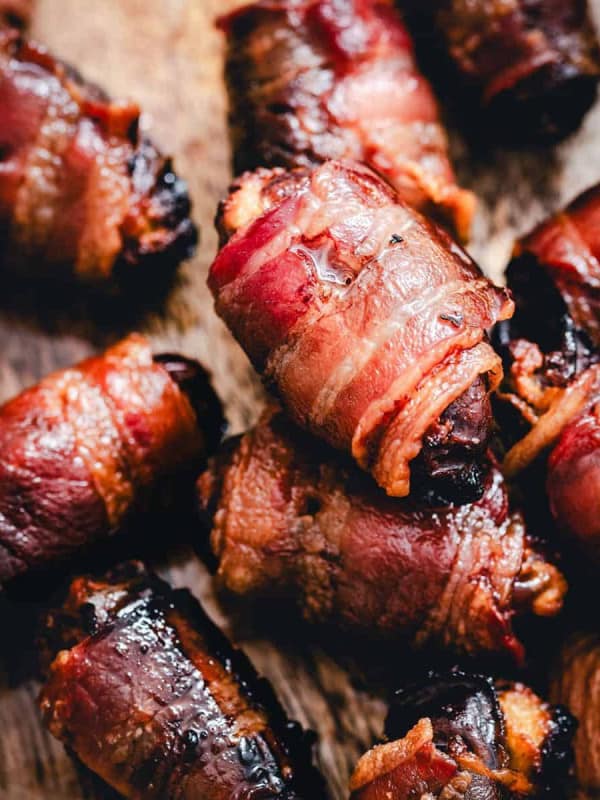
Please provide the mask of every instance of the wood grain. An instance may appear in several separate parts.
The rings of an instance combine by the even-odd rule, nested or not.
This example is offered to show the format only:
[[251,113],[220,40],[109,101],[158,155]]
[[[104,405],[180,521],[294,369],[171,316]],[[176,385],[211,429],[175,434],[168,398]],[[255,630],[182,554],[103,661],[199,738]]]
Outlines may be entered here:
[[[0,402],[48,372],[97,350],[135,325],[150,335],[157,348],[176,349],[200,359],[211,369],[234,430],[244,429],[256,416],[262,393],[245,359],[214,314],[204,278],[217,245],[211,219],[230,178],[222,68],[222,43],[212,24],[215,16],[236,4],[225,0],[106,0],[96,3],[73,0],[39,0],[33,34],[116,96],[132,97],[145,108],[143,124],[165,150],[175,155],[177,170],[188,180],[202,237],[197,256],[181,270],[181,282],[162,308],[141,316],[124,314],[122,309],[49,299],[33,285],[0,294]],[[283,620],[268,632],[250,612],[242,621],[219,605],[212,592],[209,574],[197,559],[185,549],[170,555],[167,571],[174,582],[192,588],[218,623],[232,632],[259,668],[273,683],[290,714],[319,733],[318,761],[328,780],[333,799],[345,798],[348,775],[356,759],[380,731],[385,707],[379,692],[365,690],[356,669],[346,669],[355,661],[308,635],[300,624]],[[597,104],[576,136],[554,150],[516,154],[479,145],[476,152],[453,134],[453,145],[462,181],[478,193],[482,201],[472,251],[491,275],[500,276],[515,236],[589,184],[600,179],[600,108]],[[34,630],[39,613],[39,603],[25,597],[3,603],[0,667],[0,800],[77,800],[115,796],[86,771],[76,765],[40,726],[35,701],[38,687],[30,672],[35,658]],[[593,0],[594,10],[600,19],[600,0]],[[163,528],[171,539],[171,524]],[[156,537],[161,539],[161,529],[155,525]]]

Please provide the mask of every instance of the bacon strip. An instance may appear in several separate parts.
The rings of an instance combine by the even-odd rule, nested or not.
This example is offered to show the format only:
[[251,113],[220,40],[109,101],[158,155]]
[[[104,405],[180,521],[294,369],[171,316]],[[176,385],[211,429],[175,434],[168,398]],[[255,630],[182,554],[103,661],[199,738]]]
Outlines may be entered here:
[[51,637],[67,633],[69,649],[62,650],[54,661],[40,699],[43,716],[51,732],[64,743],[89,767],[130,800],[177,798],[192,800],[226,800],[248,798],[295,800],[324,798],[321,782],[311,766],[309,752],[298,727],[287,720],[270,687],[261,681],[245,657],[231,646],[188,592],[175,590],[135,565],[120,568],[99,580],[79,578],[74,581],[65,608],[49,619]]
[[221,422],[220,407],[200,366],[181,357],[178,362],[194,375],[186,381],[172,362],[162,365],[159,359],[153,359],[149,342],[134,334],[101,355],[50,376],[0,407],[0,584],[33,568],[40,568],[116,531],[134,509],[141,504],[162,476],[201,464],[209,448],[218,440]]
[[162,276],[190,253],[196,239],[186,187],[173,173],[170,160],[162,156],[152,143],[139,137],[139,109],[135,104],[110,101],[99,88],[86,84],[71,68],[54,59],[45,49],[12,33],[0,32],[0,262],[17,273],[36,273],[55,278],[72,277],[95,284],[131,279],[143,264],[147,279],[153,271]]
[[401,202],[387,186],[366,168],[330,161],[312,171],[260,170],[242,177],[221,210],[221,233],[231,236],[210,269],[209,282],[219,312],[267,382],[275,388],[294,420],[350,454],[392,495],[406,496],[410,489],[410,462],[420,451],[427,428],[482,375],[493,389],[501,378],[500,361],[486,341],[486,328],[512,314],[512,303],[507,292],[492,285],[450,239]]
[[458,188],[448,155],[448,145],[431,88],[417,68],[410,36],[389,0],[264,0],[249,4],[219,20],[228,37],[227,74],[230,97],[236,173],[262,166],[313,166],[330,158],[347,158],[362,161],[385,177],[407,203],[444,221],[461,236],[467,239],[475,204],[474,194]]
[[511,627],[514,612],[559,613],[566,585],[560,573],[537,553],[528,541],[520,516],[509,514],[506,490],[496,469],[490,470],[484,495],[479,502],[459,508],[426,509],[410,502],[387,498],[368,478],[292,426],[282,413],[269,416],[236,443],[201,476],[198,486],[201,502],[213,521],[211,545],[218,562],[218,580],[229,591],[242,596],[291,598],[308,619],[396,642],[400,636],[418,648],[431,642],[466,653],[494,652],[522,658],[522,647]]
[[566,135],[578,127],[584,115],[594,100],[600,71],[600,55],[594,29],[589,16],[586,0],[504,0],[497,2],[482,0],[409,0],[408,4],[425,17],[424,35],[431,50],[431,22],[436,27],[447,53],[460,77],[490,115],[496,132],[500,129],[513,140],[553,140]]

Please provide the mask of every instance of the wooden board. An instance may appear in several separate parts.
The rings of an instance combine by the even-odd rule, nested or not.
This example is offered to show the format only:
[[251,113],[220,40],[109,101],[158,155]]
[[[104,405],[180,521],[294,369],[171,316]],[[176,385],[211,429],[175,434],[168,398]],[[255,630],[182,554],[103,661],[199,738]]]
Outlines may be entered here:
[[[145,108],[144,124],[165,150],[175,155],[177,170],[189,181],[195,217],[203,232],[197,256],[183,267],[181,283],[163,308],[134,321],[104,308],[101,314],[75,304],[66,309],[37,293],[35,284],[16,295],[0,292],[0,402],[54,368],[65,366],[119,337],[134,324],[150,335],[157,349],[175,349],[200,359],[211,369],[234,430],[244,429],[256,416],[262,393],[245,359],[214,314],[204,278],[217,245],[211,218],[230,177],[222,69],[222,42],[212,23],[215,16],[236,4],[227,0],[39,0],[34,35],[116,96],[132,97]],[[246,620],[242,627],[214,598],[208,573],[194,556],[180,549],[170,558],[167,573],[176,584],[189,586],[205,603],[209,613],[243,645],[258,668],[272,681],[289,713],[319,734],[317,757],[335,799],[345,798],[348,775],[356,760],[381,729],[385,707],[380,694],[362,680],[343,653],[316,642],[298,623],[284,624],[272,642],[260,620]],[[457,135],[452,138],[462,182],[477,191],[482,201],[471,250],[490,274],[500,276],[515,236],[600,177],[600,105],[595,106],[577,136],[553,150],[520,154],[481,147],[469,154]],[[31,676],[35,652],[34,631],[39,606],[24,599],[0,609],[0,800],[73,800],[115,797],[108,789],[72,761],[40,725],[35,704],[38,685]],[[594,12],[600,22],[600,0],[593,0]]]

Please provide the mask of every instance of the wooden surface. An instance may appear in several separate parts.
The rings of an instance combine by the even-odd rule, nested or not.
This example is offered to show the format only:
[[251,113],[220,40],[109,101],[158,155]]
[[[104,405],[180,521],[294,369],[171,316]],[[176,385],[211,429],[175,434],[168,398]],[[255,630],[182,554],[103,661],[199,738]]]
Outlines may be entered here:
[[[54,368],[65,366],[123,334],[134,325],[149,334],[158,349],[170,348],[197,357],[211,369],[235,431],[254,420],[262,395],[245,359],[215,316],[204,279],[217,245],[211,218],[230,177],[222,70],[222,42],[213,27],[213,17],[235,4],[224,0],[39,0],[33,34],[116,96],[129,96],[140,102],[145,111],[144,124],[164,149],[175,155],[177,171],[189,181],[196,221],[202,226],[202,240],[196,257],[181,269],[181,283],[168,299],[165,308],[140,317],[110,308],[97,311],[83,303],[59,301],[36,293],[36,286],[0,294],[0,402]],[[273,682],[289,714],[319,733],[318,762],[327,777],[333,798],[345,798],[348,775],[356,759],[380,731],[385,707],[379,692],[366,690],[357,670],[346,669],[350,661],[341,653],[313,643],[297,623],[282,624],[272,643],[259,619],[236,624],[212,595],[209,574],[195,557],[180,550],[170,557],[167,573],[176,584],[189,586],[204,602],[216,621],[234,634],[261,672]],[[595,106],[578,134],[557,149],[519,154],[481,148],[469,151],[456,135],[453,141],[462,181],[482,197],[472,250],[488,273],[500,275],[515,236],[588,185],[600,179],[600,107]],[[113,797],[112,793],[74,763],[40,726],[35,701],[38,686],[31,676],[38,605],[25,597],[1,608],[0,666],[0,800],[72,800]],[[156,546],[168,545],[173,526],[165,526]],[[593,0],[595,14],[600,22],[600,0]]]

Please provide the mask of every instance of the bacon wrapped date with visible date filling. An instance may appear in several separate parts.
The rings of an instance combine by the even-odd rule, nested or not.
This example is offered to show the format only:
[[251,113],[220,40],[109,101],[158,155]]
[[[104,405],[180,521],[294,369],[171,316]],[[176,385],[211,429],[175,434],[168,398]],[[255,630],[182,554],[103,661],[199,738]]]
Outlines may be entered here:
[[411,6],[425,19],[424,34],[431,52],[430,22],[434,23],[444,48],[465,85],[487,113],[494,128],[514,140],[551,141],[563,137],[578,127],[584,115],[595,99],[600,67],[600,57],[595,33],[589,17],[586,0],[424,0],[405,0],[405,6]]
[[391,640],[406,639],[419,648],[429,642],[467,653],[496,652],[520,660],[524,651],[512,628],[513,615],[529,613],[550,616],[559,612],[567,585],[560,572],[537,553],[518,514],[509,514],[507,492],[497,469],[490,467],[482,500],[469,506],[429,509],[409,501],[389,498],[364,474],[291,425],[282,412],[264,418],[255,429],[228,444],[200,478],[198,486],[201,505],[213,522],[211,545],[218,562],[218,580],[228,590],[238,595],[291,598],[307,618],[366,635]]
[[84,82],[70,67],[54,59],[44,48],[11,32],[0,32],[0,264],[18,274],[38,274],[52,279],[75,278],[88,283],[114,286],[144,272],[144,281],[170,273],[180,260],[190,254],[197,235],[189,216],[190,206],[186,186],[173,172],[170,160],[161,155],[152,143],[142,138],[138,133],[139,108],[133,103],[112,102],[101,90]]
[[559,797],[571,759],[571,741],[575,724],[569,714],[560,707],[553,707],[542,701],[532,690],[520,683],[495,683],[488,678],[460,673],[445,675],[430,674],[425,681],[396,693],[386,724],[387,743],[374,747],[359,762],[351,780],[351,800],[408,800],[419,797],[434,800],[516,800],[523,797],[539,797],[547,793],[554,798]]
[[501,361],[486,340],[486,328],[512,314],[513,304],[505,290],[493,286],[459,247],[442,231],[399,200],[391,188],[366,167],[344,162],[328,162],[312,170],[258,170],[241,177],[220,209],[218,224],[225,243],[210,270],[209,281],[217,309],[268,384],[275,389],[295,421],[353,457],[390,495],[407,496],[410,489],[411,463],[421,454],[424,492],[434,489],[438,477],[448,498],[464,502],[482,493],[478,473],[490,426],[488,393],[501,380]]
[[116,531],[134,508],[144,502],[160,478],[178,470],[197,469],[220,438],[222,420],[219,403],[200,364],[178,356],[152,356],[149,343],[140,335],[132,335],[107,351],[72,368],[55,373],[0,407],[0,584],[31,569],[40,568]]
[[28,27],[33,11],[34,0],[0,0],[0,28],[5,25],[16,28],[23,28]]
[[262,166],[307,167],[335,157],[363,161],[385,177],[394,186],[404,201],[438,218],[464,238],[468,236],[475,203],[473,194],[458,187],[450,164],[446,136],[439,119],[437,105],[428,83],[419,72],[415,61],[411,38],[389,0],[263,0],[250,4],[219,20],[228,35],[227,77],[231,100],[231,116],[236,173]]
[[259,798],[289,800],[325,798],[321,782],[310,763],[310,751],[298,725],[289,722],[266,681],[260,679],[242,653],[232,648],[187,590],[173,591],[167,584],[132,564],[99,579],[76,578],[63,610],[49,619],[49,638],[66,646],[51,664],[49,677],[40,697],[41,711],[50,730],[85,764],[130,800],[223,800]]
[[566,642],[562,649],[551,679],[550,697],[552,701],[564,704],[577,719],[579,724],[574,740],[575,766],[576,777],[580,787],[596,796],[600,789],[600,638],[597,633],[577,633]]
[[507,384],[503,399],[512,405],[517,440],[507,454],[505,465],[508,475],[515,475],[553,446],[547,465],[547,490],[551,509],[561,528],[573,535],[592,553],[600,557],[600,425],[597,406],[600,396],[600,189],[595,187],[579,197],[568,207],[543,223],[518,243],[507,276],[517,304],[515,317],[500,329],[498,339],[505,356]]

